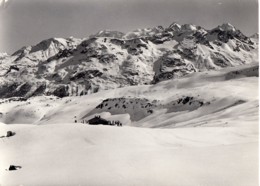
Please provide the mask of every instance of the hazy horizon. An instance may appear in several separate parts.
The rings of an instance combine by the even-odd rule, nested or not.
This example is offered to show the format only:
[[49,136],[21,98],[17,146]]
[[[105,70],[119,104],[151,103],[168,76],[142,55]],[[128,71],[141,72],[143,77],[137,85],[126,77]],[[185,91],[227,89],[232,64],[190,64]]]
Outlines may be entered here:
[[180,24],[193,24],[201,26],[207,29],[211,29],[223,23],[229,22],[248,36],[258,32],[258,0],[195,0],[191,1],[187,0],[161,0],[160,2],[153,0],[134,0],[130,1],[124,0],[90,0],[86,1],[80,0],[74,0],[73,2],[66,0],[58,0],[54,1],[48,0],[10,0],[4,5],[2,4],[0,11],[0,21],[1,25],[0,32],[0,52],[5,52],[12,53],[22,47],[29,45],[33,45],[45,39],[53,37],[70,37],[83,38],[102,30],[115,30],[125,32],[141,28],[160,26],[168,27],[172,22],[176,22]]

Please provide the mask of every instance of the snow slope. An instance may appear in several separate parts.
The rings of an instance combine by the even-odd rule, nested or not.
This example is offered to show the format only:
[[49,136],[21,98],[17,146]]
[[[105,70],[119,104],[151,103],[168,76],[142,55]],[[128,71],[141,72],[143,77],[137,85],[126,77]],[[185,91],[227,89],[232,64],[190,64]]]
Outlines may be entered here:
[[[258,92],[258,65],[245,65],[237,67],[227,68],[217,71],[194,73],[178,79],[165,81],[152,85],[134,86],[102,91],[90,95],[60,98],[54,97],[36,97],[28,99],[22,99],[14,98],[1,100],[0,109],[1,113],[0,136],[6,135],[7,130],[17,133],[13,136],[0,138],[0,185],[7,185],[129,185],[183,185],[188,186],[199,185],[258,186],[258,112],[259,105]],[[86,120],[98,114],[107,119],[119,120],[123,123],[123,127],[107,126],[93,126],[80,123],[81,120]],[[18,171],[5,171],[11,165],[23,166]],[[74,123],[75,118],[78,122]]]
[[[258,160],[257,149],[258,144],[257,139],[257,134],[253,132],[247,127],[242,129],[235,127],[186,128],[174,129],[144,129],[128,127],[90,126],[84,125],[57,124],[53,125],[43,125],[39,126],[25,125],[1,125],[1,131],[6,130],[15,130],[18,134],[11,138],[1,140],[0,146],[3,151],[1,154],[1,185],[8,185],[112,185],[203,185],[256,186],[258,181],[257,178]],[[4,171],[11,164],[23,166],[20,170],[14,171]]]

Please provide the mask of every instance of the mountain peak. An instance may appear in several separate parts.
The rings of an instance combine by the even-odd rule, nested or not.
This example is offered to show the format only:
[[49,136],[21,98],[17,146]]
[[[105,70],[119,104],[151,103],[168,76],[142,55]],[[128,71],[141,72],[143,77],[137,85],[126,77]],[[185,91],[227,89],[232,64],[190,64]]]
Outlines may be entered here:
[[181,26],[181,29],[185,31],[188,30],[197,30],[197,29],[196,25],[190,24],[185,24]]
[[181,29],[181,25],[175,22],[173,22],[168,28],[175,30],[180,30]]
[[95,34],[90,36],[91,37],[109,37],[118,38],[122,38],[125,34],[123,32],[110,30],[103,30],[99,31],[99,32]]
[[252,38],[258,39],[259,37],[259,33],[256,33],[251,36],[249,37]]
[[220,29],[224,31],[234,31],[232,32],[236,31],[236,29],[232,24],[228,23],[225,23],[217,27]]
[[8,56],[10,56],[5,52],[0,52],[0,59],[2,59]]
[[163,26],[160,25],[154,28],[157,30],[162,30],[160,31],[164,30]]

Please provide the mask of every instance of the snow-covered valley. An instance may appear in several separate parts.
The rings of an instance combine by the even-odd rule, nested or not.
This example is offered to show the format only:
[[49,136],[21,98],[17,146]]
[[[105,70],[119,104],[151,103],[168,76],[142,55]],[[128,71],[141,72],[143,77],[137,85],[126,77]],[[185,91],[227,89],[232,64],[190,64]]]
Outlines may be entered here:
[[[27,98],[12,98],[2,99],[0,105],[1,116],[0,121],[0,185],[123,185],[181,185],[186,186],[203,185],[254,186],[258,185],[258,110],[259,106],[258,91],[258,63],[236,66],[213,71],[198,72],[179,78],[160,82],[156,84],[131,86],[107,90],[103,90],[93,94],[60,98],[52,96],[43,96]],[[90,125],[82,122],[93,118],[96,114],[109,120],[119,120],[123,126]],[[22,166],[19,170],[7,171],[10,165]],[[16,134],[6,138],[7,131],[11,131]]]

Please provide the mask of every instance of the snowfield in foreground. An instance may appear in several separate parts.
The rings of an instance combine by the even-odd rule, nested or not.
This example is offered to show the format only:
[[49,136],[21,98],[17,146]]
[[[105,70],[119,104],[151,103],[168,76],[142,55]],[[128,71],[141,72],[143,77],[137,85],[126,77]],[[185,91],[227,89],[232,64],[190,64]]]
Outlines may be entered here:
[[[257,134],[248,128],[242,129],[234,127],[187,128],[169,129],[148,129],[129,127],[91,126],[63,124],[57,124],[53,125],[35,126],[21,125],[1,126],[1,129],[15,130],[17,135],[9,139],[5,139],[1,141],[1,149],[5,149],[3,154],[4,162],[1,162],[1,181],[3,185],[21,184],[26,185],[212,185],[257,186],[257,162],[258,158],[257,151]],[[21,165],[22,169],[15,171],[4,171],[10,164]]]
[[[248,66],[225,69],[219,72],[213,71],[198,73],[176,80],[165,81],[155,85],[135,86],[112,90],[102,91],[95,94],[78,97],[70,97],[59,99],[52,97],[36,97],[21,101],[1,100],[0,109],[1,113],[0,136],[6,135],[7,130],[17,133],[13,136],[0,138],[0,185],[112,185],[143,185],[184,186],[205,185],[216,186],[220,185],[235,186],[258,186],[258,66]],[[89,119],[98,114],[107,119],[114,120],[119,120],[123,123],[123,127],[107,126],[101,125],[93,126],[80,123],[80,121]],[[21,166],[21,169],[13,171],[5,171],[12,165]],[[78,123],[74,123],[75,117]]]

